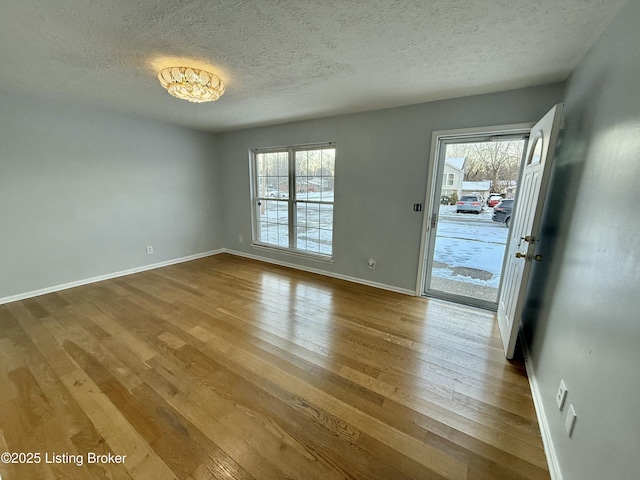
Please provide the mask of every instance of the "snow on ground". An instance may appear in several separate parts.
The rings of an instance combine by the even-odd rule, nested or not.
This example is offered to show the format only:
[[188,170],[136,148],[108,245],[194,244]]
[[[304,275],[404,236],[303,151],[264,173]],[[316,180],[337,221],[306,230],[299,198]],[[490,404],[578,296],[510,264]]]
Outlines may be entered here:
[[[504,225],[490,220],[494,209],[485,207],[480,214],[466,213],[456,213],[456,206],[440,206],[439,220],[437,229],[432,276],[479,285],[498,288],[508,231]],[[308,204],[300,203],[297,209],[297,247],[324,254],[331,254],[333,211],[332,205]],[[260,238],[264,242],[287,247],[289,243],[288,234],[288,209],[286,201],[275,199],[265,201],[264,209],[260,211]],[[331,198],[327,191],[322,199],[319,193],[308,193],[309,201],[327,200]]]
[[478,214],[466,213],[456,213],[455,206],[441,206],[435,244],[433,276],[497,288],[499,284],[508,230],[504,225],[491,221],[492,209],[485,206],[482,213]]
[[[333,228],[333,205],[316,203],[298,202],[296,209],[296,247],[306,251],[328,255],[332,254]],[[287,199],[264,200],[263,208],[259,209],[260,219],[258,235],[261,242],[285,247],[289,247],[288,204]],[[298,199],[306,200],[310,202],[333,201],[333,191],[329,192],[307,192],[298,194]]]

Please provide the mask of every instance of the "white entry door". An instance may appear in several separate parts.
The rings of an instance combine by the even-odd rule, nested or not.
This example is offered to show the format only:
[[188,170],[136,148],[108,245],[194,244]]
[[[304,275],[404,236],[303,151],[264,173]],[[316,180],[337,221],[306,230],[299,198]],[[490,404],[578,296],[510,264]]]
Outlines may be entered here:
[[524,166],[516,198],[514,214],[511,220],[511,231],[507,244],[506,259],[503,274],[503,281],[498,302],[498,321],[505,354],[508,359],[513,357],[519,329],[532,262],[543,260],[536,252],[543,205],[550,173],[551,162],[557,139],[563,104],[557,104],[532,128]]

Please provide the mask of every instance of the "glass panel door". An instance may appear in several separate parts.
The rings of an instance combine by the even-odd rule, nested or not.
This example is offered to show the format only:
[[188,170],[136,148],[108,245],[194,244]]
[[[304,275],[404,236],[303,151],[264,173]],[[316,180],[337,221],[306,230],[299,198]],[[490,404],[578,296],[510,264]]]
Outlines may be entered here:
[[441,139],[437,157],[437,176],[439,180],[434,196],[427,256],[427,266],[424,285],[427,295],[492,309],[496,308],[513,202],[526,141],[524,135],[514,136],[487,135],[471,137],[465,137]]

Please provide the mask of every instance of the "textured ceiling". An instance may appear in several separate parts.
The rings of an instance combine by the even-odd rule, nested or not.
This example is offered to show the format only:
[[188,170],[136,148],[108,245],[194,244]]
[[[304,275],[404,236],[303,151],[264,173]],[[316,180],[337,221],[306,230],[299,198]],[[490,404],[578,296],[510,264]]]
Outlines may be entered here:
[[[541,84],[565,79],[625,0],[445,0],[403,1],[381,0],[237,0],[233,1],[177,0],[0,0],[0,86],[14,93],[37,92],[67,100],[74,97],[81,102],[205,130],[218,131],[402,105]],[[228,86],[225,95],[215,103],[193,104],[170,97],[160,86],[156,77],[158,69],[184,62],[184,58],[221,76]]]

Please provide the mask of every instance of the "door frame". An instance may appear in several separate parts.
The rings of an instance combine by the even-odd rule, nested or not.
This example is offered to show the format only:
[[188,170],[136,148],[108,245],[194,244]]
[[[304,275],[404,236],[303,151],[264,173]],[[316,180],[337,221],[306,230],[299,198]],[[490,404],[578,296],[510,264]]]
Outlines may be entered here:
[[[424,204],[428,207],[424,209],[415,295],[424,296],[426,281],[426,273],[430,271],[434,259],[427,255],[427,249],[431,250],[431,246],[435,242],[435,238],[432,234],[431,219],[433,214],[439,212],[440,202],[436,200],[435,192],[441,192],[442,182],[442,174],[444,170],[444,162],[440,165],[440,153],[443,144],[449,140],[458,139],[462,140],[495,135],[505,136],[512,135],[529,135],[535,122],[457,129],[433,131],[431,140],[428,172],[427,177],[427,185]],[[445,294],[441,298],[462,303],[465,297]],[[481,303],[473,305],[495,310],[494,306],[487,304],[486,306]],[[521,164],[518,175],[519,182],[523,165]]]

